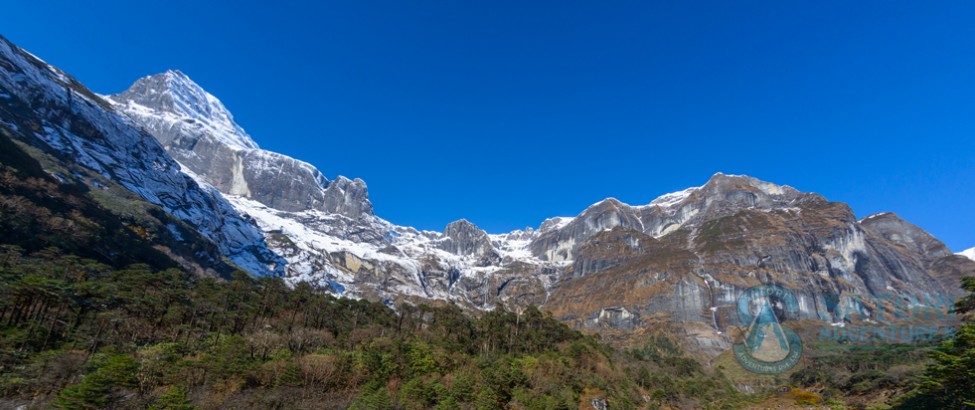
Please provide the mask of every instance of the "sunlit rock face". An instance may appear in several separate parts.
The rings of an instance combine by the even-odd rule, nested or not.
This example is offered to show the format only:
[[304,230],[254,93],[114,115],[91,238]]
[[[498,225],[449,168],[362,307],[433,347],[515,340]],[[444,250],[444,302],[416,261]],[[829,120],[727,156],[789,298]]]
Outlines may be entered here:
[[[870,304],[879,299],[929,301],[943,308],[943,301],[959,295],[960,276],[975,274],[975,266],[963,257],[951,254],[937,238],[889,213],[858,220],[848,205],[828,201],[819,195],[746,177],[717,174],[703,186],[664,196],[644,206],[597,203],[559,231],[538,235],[542,259],[556,249],[563,250],[574,261],[553,285],[545,308],[578,327],[590,327],[624,343],[639,343],[639,329],[659,328],[663,324],[679,324],[702,350],[717,354],[730,344],[728,329],[750,325],[739,321],[736,309],[737,298],[748,288],[765,284],[780,284],[795,295],[799,310],[785,319],[830,321],[857,320],[892,320],[891,305]],[[607,310],[625,308],[630,316],[625,322],[606,320]],[[593,229],[597,233],[588,236],[580,226],[600,226],[600,221],[612,221],[613,229]]]

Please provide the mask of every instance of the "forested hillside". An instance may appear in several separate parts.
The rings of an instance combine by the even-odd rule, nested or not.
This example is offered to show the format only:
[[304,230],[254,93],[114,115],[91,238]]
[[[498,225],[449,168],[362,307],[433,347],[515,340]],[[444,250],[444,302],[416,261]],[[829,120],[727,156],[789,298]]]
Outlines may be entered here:
[[398,313],[382,304],[334,298],[303,284],[290,291],[280,279],[252,279],[240,273],[230,281],[194,277],[173,268],[157,272],[142,264],[120,269],[50,249],[26,255],[18,247],[4,246],[0,251],[2,282],[0,369],[0,407],[21,401],[67,409],[122,408],[386,408],[500,408],[512,402],[522,408],[575,408],[583,401],[610,402],[612,409],[667,405],[719,408],[731,406],[743,399],[720,375],[704,371],[698,363],[682,356],[679,348],[663,337],[652,339],[645,349],[624,354],[570,329],[533,307],[517,314],[500,308],[473,319],[455,307],[401,306]]

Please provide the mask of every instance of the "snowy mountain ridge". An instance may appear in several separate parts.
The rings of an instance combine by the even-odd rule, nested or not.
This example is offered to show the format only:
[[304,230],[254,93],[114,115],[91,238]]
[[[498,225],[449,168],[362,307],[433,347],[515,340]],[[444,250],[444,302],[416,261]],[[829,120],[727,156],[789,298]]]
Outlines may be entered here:
[[[128,91],[107,97],[115,106],[154,135],[180,163],[223,192],[239,212],[250,217],[264,230],[269,246],[288,261],[286,271],[293,280],[314,282],[346,296],[391,299],[407,296],[458,301],[479,308],[488,308],[500,300],[527,299],[526,303],[543,304],[553,285],[567,270],[575,270],[578,249],[589,237],[621,227],[659,238],[686,227],[692,229],[711,218],[740,209],[781,210],[794,213],[801,194],[794,189],[739,175],[715,174],[707,184],[663,195],[644,205],[632,206],[611,198],[596,203],[575,217],[552,218],[541,223],[539,227],[498,234],[488,234],[466,220],[454,221],[441,232],[423,231],[391,223],[373,215],[364,181],[339,177],[329,182],[315,167],[286,156],[261,150],[239,127],[229,127],[223,120],[233,116],[219,105],[214,108],[200,107],[199,101],[218,101],[182,73],[171,71],[139,79]],[[202,123],[216,117],[218,123],[187,128],[183,125]],[[238,139],[212,133],[229,130],[238,133]],[[220,113],[208,117],[199,112]],[[303,164],[297,170],[289,164]]]
[[[124,93],[106,96],[114,106],[152,133],[175,159],[205,181],[221,189],[238,211],[253,218],[268,235],[269,246],[289,261],[285,269],[294,280],[314,282],[348,296],[394,298],[405,294],[438,299],[459,299],[479,307],[490,307],[512,280],[525,282],[546,292],[561,271],[573,264],[572,248],[589,236],[622,225],[646,228],[637,213],[659,213],[670,222],[650,233],[660,236],[678,227],[687,214],[680,214],[676,208],[701,187],[665,195],[644,206],[634,207],[610,199],[599,203],[612,203],[617,212],[605,216],[598,203],[578,216],[551,218],[538,227],[491,235],[464,220],[449,224],[444,232],[431,232],[395,225],[372,214],[364,182],[339,176],[331,182],[310,164],[279,154],[261,150],[240,127],[205,123],[211,118],[199,112],[218,113],[217,120],[234,118],[220,104],[213,108],[200,107],[199,101],[219,101],[181,72],[170,71],[140,79]],[[498,280],[494,295],[458,296],[455,286],[459,283],[473,289]],[[277,179],[262,183],[259,176],[270,173],[287,176],[288,181],[301,181],[291,188]],[[375,292],[361,285],[378,278],[387,286]],[[574,224],[586,227],[561,239],[560,233]],[[236,139],[214,134],[228,130],[238,133]],[[297,179],[288,164],[302,163]],[[281,191],[297,191],[306,195],[283,195]],[[361,276],[367,270],[377,277]],[[300,175],[315,175],[310,181]],[[188,130],[185,124],[198,124]],[[310,196],[312,201],[300,201]]]
[[[81,178],[99,173],[183,220],[221,248],[216,257],[230,259],[256,276],[284,274],[291,282],[309,282],[335,294],[390,303],[454,303],[470,309],[538,306],[575,328],[600,331],[605,337],[640,338],[646,330],[678,325],[698,350],[716,355],[731,346],[726,327],[739,324],[736,299],[750,287],[779,283],[794,293],[799,309],[794,318],[843,322],[850,311],[860,319],[889,317],[882,307],[857,304],[858,298],[880,296],[903,300],[931,301],[960,294],[959,277],[975,274],[975,262],[952,253],[937,238],[890,212],[859,219],[848,205],[811,193],[741,175],[714,174],[703,185],[664,195],[644,205],[632,206],[609,197],[573,216],[549,218],[536,227],[491,235],[466,220],[451,221],[441,233],[397,225],[374,215],[365,181],[338,176],[330,181],[311,164],[261,149],[234,121],[227,109],[184,74],[173,71],[141,78],[127,92],[101,98],[66,75],[0,41],[0,129],[76,168],[85,168]],[[101,189],[94,181],[85,181],[93,189]],[[837,303],[851,308],[836,311]]]

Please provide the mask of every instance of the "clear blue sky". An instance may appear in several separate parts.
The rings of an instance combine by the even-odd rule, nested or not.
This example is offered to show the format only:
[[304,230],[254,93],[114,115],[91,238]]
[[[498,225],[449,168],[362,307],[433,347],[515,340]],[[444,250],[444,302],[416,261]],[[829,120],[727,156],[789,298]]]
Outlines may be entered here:
[[309,161],[331,178],[339,174],[366,179],[378,215],[396,223],[440,230],[447,222],[464,217],[493,233],[537,224],[548,216],[575,215],[591,203],[610,196],[641,205],[664,193],[702,184],[716,171],[750,175],[850,203],[859,216],[892,210],[944,240],[955,252],[975,245],[975,2],[825,1],[606,2],[602,1],[368,1],[324,2],[316,7],[283,0],[254,2],[30,1],[4,3],[0,34],[76,76],[98,93],[120,92],[138,77],[177,67],[220,98],[261,146]]

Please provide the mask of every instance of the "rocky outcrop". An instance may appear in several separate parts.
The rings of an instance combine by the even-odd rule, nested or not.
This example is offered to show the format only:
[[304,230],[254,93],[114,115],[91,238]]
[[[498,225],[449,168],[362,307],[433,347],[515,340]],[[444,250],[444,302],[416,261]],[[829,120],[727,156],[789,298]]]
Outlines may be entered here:
[[338,214],[346,216],[350,218],[359,218],[373,214],[372,204],[369,200],[367,188],[365,182],[358,178],[351,180],[342,176],[329,183],[324,192],[322,204],[320,208],[325,212]]
[[573,260],[575,248],[586,239],[595,234],[618,226],[642,231],[644,226],[640,216],[639,210],[613,198],[609,198],[591,206],[576,217],[556,229],[544,225],[539,228],[540,235],[532,241],[531,248],[532,252],[545,260],[555,262],[564,262]]
[[912,252],[916,253],[928,262],[943,257],[951,255],[951,251],[944,244],[922,229],[904,220],[892,212],[883,212],[866,217],[860,221],[862,227],[892,243],[903,246]]
[[447,225],[443,234],[443,238],[437,241],[437,247],[453,254],[463,256],[472,256],[476,257],[480,266],[484,266],[494,264],[500,261],[500,257],[497,252],[493,247],[492,242],[487,233],[465,219],[461,219]]

